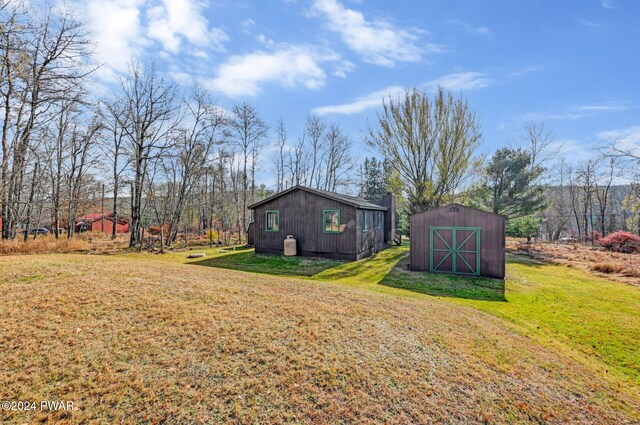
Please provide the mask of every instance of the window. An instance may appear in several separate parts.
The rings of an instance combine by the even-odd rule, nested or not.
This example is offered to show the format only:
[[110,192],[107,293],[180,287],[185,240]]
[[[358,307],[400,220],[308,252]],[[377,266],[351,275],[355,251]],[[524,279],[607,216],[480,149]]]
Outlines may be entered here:
[[361,213],[361,226],[362,232],[365,232],[369,230],[369,216],[365,210],[362,210]]
[[278,232],[279,230],[279,212],[278,210],[274,210],[272,211],[266,211],[266,224],[265,228],[267,232]]
[[323,210],[323,233],[340,233],[340,210]]
[[382,212],[378,211],[374,213],[374,224],[376,229],[380,229],[382,226]]

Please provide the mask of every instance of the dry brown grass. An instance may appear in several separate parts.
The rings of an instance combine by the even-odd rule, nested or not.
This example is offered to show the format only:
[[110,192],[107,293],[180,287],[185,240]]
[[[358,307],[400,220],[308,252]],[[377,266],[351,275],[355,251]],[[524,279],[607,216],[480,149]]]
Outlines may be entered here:
[[506,322],[473,309],[439,300],[412,300],[321,283],[194,266],[156,262],[149,268],[139,260],[112,256],[50,255],[0,258],[0,400],[72,399],[77,409],[71,413],[23,412],[0,412],[0,422],[111,423],[406,423],[637,423],[640,419],[640,397],[638,390],[606,377],[516,332]]
[[0,255],[15,254],[53,253],[66,253],[90,250],[90,245],[86,240],[77,238],[68,239],[65,237],[58,239],[52,236],[38,236],[35,240],[31,236],[26,242],[20,237],[10,240],[4,240],[0,241]]
[[612,280],[631,284],[640,285],[640,254],[626,254],[606,251],[600,247],[580,244],[559,244],[546,242],[531,244],[525,249],[521,248],[522,243],[518,240],[509,238],[507,242],[507,249],[512,252],[525,254],[535,259],[576,268],[594,273]]
[[52,235],[31,237],[25,242],[20,236],[12,240],[4,240],[0,241],[0,255],[25,254],[62,253],[92,252],[99,253],[118,252],[128,247],[128,235],[118,235],[117,240],[112,240],[110,236],[102,233],[87,232],[68,239],[65,235],[57,239]]
[[620,273],[627,268],[624,264],[617,263],[603,262],[592,264],[591,268],[592,270],[601,272],[606,273]]

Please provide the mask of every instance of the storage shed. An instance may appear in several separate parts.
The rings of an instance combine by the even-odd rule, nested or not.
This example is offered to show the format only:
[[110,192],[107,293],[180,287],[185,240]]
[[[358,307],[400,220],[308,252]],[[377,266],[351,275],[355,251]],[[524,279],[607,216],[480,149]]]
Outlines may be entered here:
[[410,270],[489,277],[504,279],[505,275],[505,216],[457,204],[451,204],[413,215],[410,219]]
[[346,260],[357,260],[370,256],[376,252],[385,248],[395,235],[395,215],[393,198],[389,193],[376,204],[360,198],[301,186],[295,186],[249,206],[254,212],[254,221],[252,225],[252,239],[256,253],[283,254],[285,237],[292,234],[297,242],[297,255],[314,256]]

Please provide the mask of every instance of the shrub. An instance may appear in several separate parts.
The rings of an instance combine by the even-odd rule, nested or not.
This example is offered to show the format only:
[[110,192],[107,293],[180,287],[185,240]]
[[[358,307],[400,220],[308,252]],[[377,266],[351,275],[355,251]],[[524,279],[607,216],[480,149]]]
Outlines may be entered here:
[[640,253],[640,237],[631,233],[622,231],[618,231],[598,240],[600,245],[609,251],[624,253]]
[[592,266],[591,269],[595,271],[599,271],[605,273],[619,273],[625,269],[625,265],[621,264],[610,263],[604,262],[600,262],[602,263],[597,263]]
[[540,230],[540,220],[534,217],[530,216],[523,217],[514,219],[508,221],[506,231],[506,235],[513,237],[522,237],[527,238],[527,242],[530,242],[532,237],[536,236]]

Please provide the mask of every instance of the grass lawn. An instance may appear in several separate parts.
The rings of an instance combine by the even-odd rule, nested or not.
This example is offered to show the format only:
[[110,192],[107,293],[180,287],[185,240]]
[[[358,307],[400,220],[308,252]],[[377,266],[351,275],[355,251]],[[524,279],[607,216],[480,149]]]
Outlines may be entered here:
[[578,350],[586,361],[603,366],[606,373],[617,373],[640,387],[640,287],[611,282],[580,270],[537,262],[521,256],[509,256],[507,284],[499,280],[412,272],[407,269],[408,257],[408,244],[378,253],[375,257],[357,262],[346,262],[298,257],[289,258],[254,254],[252,250],[222,252],[218,249],[206,250],[207,259],[187,260],[184,253],[168,254],[169,259],[198,265],[254,272],[282,276],[292,276],[328,282],[334,282],[380,292],[411,297],[425,295],[443,297],[454,303],[468,305],[507,320],[519,327],[522,332],[540,337],[560,349],[566,347]]
[[371,259],[353,263],[310,259],[258,256],[249,250],[207,250],[207,259],[186,259],[186,251],[163,255],[137,254],[106,256],[68,254],[0,257],[0,400],[74,400],[74,412],[0,412],[0,423],[58,423],[445,423],[640,423],[640,388],[638,365],[640,288],[606,281],[569,268],[509,258],[507,287],[496,281],[407,272],[407,246],[384,251]]

